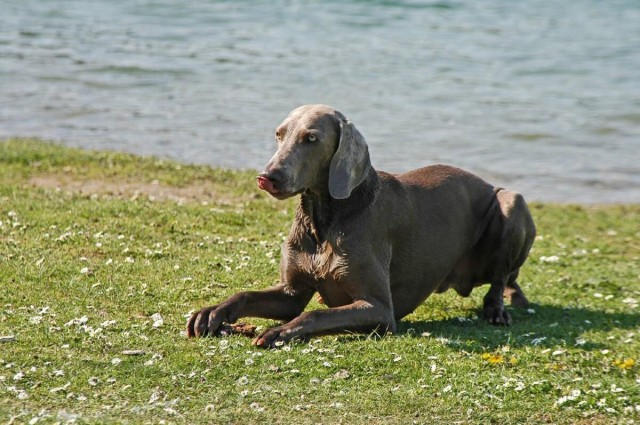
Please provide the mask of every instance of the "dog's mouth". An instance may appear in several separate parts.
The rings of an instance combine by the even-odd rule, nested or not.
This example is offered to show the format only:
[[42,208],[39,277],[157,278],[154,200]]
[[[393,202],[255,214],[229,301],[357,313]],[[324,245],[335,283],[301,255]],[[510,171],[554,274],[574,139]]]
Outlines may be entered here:
[[279,192],[275,187],[272,181],[270,180],[266,177],[262,176],[258,176],[257,178],[257,182],[259,189],[260,189],[267,192],[272,195],[275,195],[279,193]]
[[268,193],[277,199],[282,200],[292,197],[300,192],[290,192],[277,188],[275,183],[267,177],[261,175],[256,178],[259,189],[264,191]]

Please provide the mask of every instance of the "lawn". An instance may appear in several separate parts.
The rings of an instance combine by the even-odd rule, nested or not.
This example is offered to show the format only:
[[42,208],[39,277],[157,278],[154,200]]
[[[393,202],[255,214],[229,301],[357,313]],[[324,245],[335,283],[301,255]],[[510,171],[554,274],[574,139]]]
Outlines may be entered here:
[[[257,191],[253,172],[223,170],[119,153],[82,151],[32,140],[12,139],[0,143],[0,423],[264,423],[301,424],[522,423],[595,424],[640,422],[640,205],[598,206],[531,204],[539,235],[519,281],[532,304],[528,310],[511,309],[514,326],[494,328],[477,317],[486,286],[464,299],[451,292],[430,297],[416,312],[401,321],[395,335],[351,335],[316,338],[307,344],[293,343],[276,350],[257,349],[243,336],[187,340],[183,331],[190,312],[242,290],[264,288],[277,282],[280,245],[291,223],[296,200],[278,202]],[[264,328],[274,321],[243,319]],[[324,308],[313,301],[309,308]]]

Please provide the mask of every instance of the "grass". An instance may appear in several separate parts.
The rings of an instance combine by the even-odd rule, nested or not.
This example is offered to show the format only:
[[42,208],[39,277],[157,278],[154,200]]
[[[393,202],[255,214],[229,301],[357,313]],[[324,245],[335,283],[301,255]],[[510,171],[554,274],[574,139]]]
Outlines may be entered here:
[[[521,274],[521,285],[532,303],[530,310],[512,310],[514,325],[508,328],[493,328],[477,318],[485,288],[464,299],[450,292],[429,298],[417,311],[401,322],[397,334],[380,338],[376,335],[324,337],[274,350],[256,349],[244,337],[186,340],[183,329],[189,312],[242,290],[268,287],[278,280],[279,246],[290,225],[296,201],[278,202],[256,192],[253,172],[221,170],[117,153],[76,150],[31,140],[14,139],[0,142],[0,335],[16,337],[0,344],[0,421],[11,423],[59,422],[94,423],[373,423],[396,424],[419,423],[559,423],[631,423],[640,421],[640,206],[531,205],[540,235]],[[263,327],[274,322],[246,319]]]

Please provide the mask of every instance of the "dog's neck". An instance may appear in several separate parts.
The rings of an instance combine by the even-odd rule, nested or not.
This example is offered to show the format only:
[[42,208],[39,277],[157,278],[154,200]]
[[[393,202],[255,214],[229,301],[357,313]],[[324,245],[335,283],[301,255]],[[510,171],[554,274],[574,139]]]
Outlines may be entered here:
[[327,240],[327,236],[332,227],[338,223],[343,223],[349,218],[357,214],[367,208],[374,202],[380,187],[380,180],[376,171],[371,167],[368,174],[363,182],[354,189],[348,198],[342,199],[335,199],[330,196],[328,188],[318,191],[305,191],[301,196],[301,201],[295,218],[304,224],[316,243],[320,244]]

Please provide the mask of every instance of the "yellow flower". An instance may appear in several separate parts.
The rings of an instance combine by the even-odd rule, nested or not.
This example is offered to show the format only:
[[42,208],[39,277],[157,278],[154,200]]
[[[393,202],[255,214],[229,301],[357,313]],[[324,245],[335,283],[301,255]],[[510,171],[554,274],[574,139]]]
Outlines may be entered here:
[[484,353],[481,358],[491,364],[500,364],[504,363],[504,358],[503,356],[498,354]]
[[620,360],[616,360],[612,363],[621,370],[627,370],[632,368],[635,364],[635,360],[631,358],[626,358],[628,359]]

